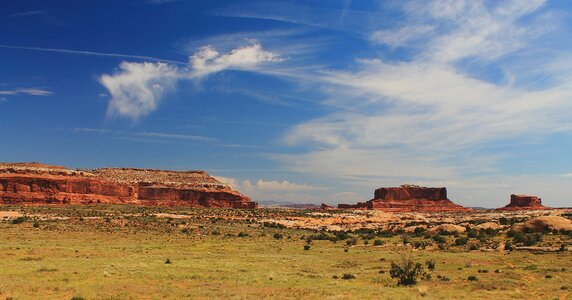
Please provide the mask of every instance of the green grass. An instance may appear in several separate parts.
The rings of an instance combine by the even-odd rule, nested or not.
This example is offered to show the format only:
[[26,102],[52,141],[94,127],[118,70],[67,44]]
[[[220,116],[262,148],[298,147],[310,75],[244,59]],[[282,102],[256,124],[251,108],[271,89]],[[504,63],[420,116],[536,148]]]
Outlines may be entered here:
[[[511,299],[569,299],[572,288],[572,256],[569,252],[538,254],[523,251],[513,252],[496,251],[492,252],[467,251],[463,248],[414,250],[404,245],[400,237],[382,238],[383,246],[363,245],[363,241],[345,251],[348,247],[344,241],[312,240],[310,250],[303,250],[307,240],[301,239],[317,232],[300,229],[269,228],[248,220],[226,221],[209,219],[204,216],[242,214],[254,219],[266,214],[296,214],[300,212],[204,210],[182,210],[176,212],[190,215],[188,219],[159,218],[148,216],[149,211],[157,212],[161,209],[93,207],[73,209],[61,208],[24,208],[31,220],[15,225],[7,220],[0,222],[0,299],[69,299],[76,297],[86,299],[235,298],[316,299],[408,299],[425,297],[431,299]],[[391,261],[399,262],[405,253],[425,266],[425,261],[434,260],[435,267],[430,280],[422,280],[414,287],[400,287],[389,275]],[[33,213],[72,218],[64,220],[34,220]],[[343,280],[344,273],[355,275],[355,279]],[[276,233],[283,234],[283,239],[273,238]],[[466,280],[470,276],[477,276],[477,281]],[[238,238],[240,231],[249,235]],[[88,214],[102,218],[88,219]],[[219,231],[221,235],[211,235],[212,231]],[[428,291],[421,294],[419,286]],[[38,229],[33,226],[34,222],[40,223]],[[448,277],[448,282],[437,277]]]

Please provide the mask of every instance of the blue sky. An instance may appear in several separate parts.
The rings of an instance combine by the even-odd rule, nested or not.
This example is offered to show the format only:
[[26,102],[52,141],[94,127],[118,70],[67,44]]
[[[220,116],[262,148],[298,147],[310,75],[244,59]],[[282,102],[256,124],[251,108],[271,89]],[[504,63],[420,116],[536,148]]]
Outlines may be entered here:
[[467,206],[501,207],[507,203],[511,193],[538,194],[548,206],[572,206],[572,5],[566,1],[354,1],[188,1],[182,0],[54,1],[5,1],[0,6],[0,133],[3,139],[0,155],[1,161],[38,161],[76,168],[113,166],[176,169],[204,169],[258,201],[273,200],[306,203],[351,203],[370,199],[375,188],[406,183],[448,187],[450,199]]

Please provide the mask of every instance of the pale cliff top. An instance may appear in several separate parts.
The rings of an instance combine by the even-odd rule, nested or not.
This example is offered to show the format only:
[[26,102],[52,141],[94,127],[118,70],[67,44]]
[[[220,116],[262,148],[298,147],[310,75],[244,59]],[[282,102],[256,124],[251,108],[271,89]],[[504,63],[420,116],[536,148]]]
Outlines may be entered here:
[[176,187],[224,189],[230,189],[229,186],[217,180],[211,176],[205,171],[199,170],[179,171],[152,169],[126,168],[77,169],[75,170],[66,168],[62,166],[54,166],[35,162],[27,163],[0,163],[0,173],[29,174],[69,176],[92,177],[104,180],[129,184],[138,183],[145,183],[154,186],[172,186]]

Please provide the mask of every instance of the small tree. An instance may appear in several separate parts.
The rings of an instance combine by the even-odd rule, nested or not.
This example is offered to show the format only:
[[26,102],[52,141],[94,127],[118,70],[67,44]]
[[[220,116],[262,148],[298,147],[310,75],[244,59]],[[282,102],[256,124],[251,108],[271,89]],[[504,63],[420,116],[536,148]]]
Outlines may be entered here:
[[396,278],[398,281],[398,285],[413,285],[417,283],[418,277],[426,275],[421,263],[416,263],[410,258],[404,258],[400,264],[397,264],[393,262],[391,264],[390,274],[391,278]]

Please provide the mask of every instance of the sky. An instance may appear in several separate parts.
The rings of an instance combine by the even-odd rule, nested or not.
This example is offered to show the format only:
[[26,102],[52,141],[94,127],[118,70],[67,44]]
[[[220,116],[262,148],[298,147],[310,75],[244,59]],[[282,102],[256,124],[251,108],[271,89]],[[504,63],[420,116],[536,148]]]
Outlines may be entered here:
[[321,204],[353,203],[371,199],[375,188],[408,184],[448,187],[449,198],[464,206],[496,208],[508,204],[510,193],[540,195],[545,205],[572,208],[572,2],[561,0],[524,0],[488,1],[469,0],[403,1],[344,0],[264,1],[113,0],[89,1],[32,0],[28,1],[1,1],[0,11],[0,161],[35,161],[74,168],[129,167],[186,170],[203,169],[255,200]]

